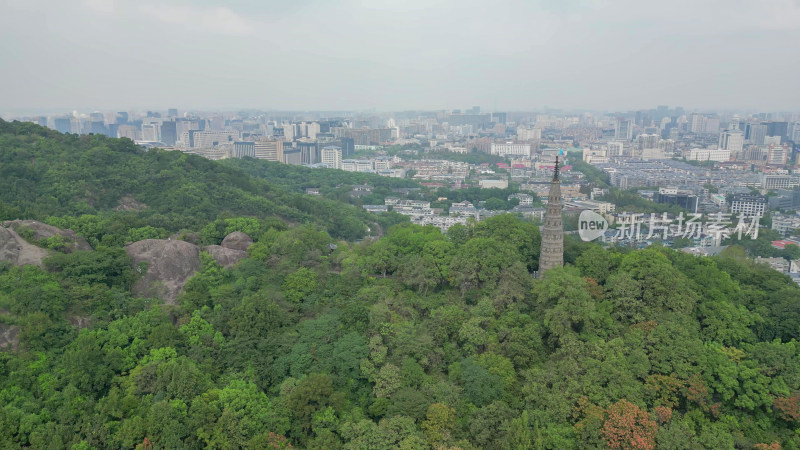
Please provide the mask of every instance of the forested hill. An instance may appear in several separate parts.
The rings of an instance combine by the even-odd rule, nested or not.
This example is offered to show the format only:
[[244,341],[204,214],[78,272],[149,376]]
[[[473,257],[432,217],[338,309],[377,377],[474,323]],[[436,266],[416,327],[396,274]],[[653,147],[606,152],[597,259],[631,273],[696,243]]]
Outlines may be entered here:
[[[124,448],[493,449],[654,448],[775,449],[800,447],[800,290],[788,277],[747,259],[742,248],[732,247],[715,258],[701,258],[659,247],[609,250],[567,239],[564,268],[550,269],[542,279],[532,279],[540,244],[538,227],[509,215],[496,216],[468,228],[457,224],[444,235],[438,229],[405,223],[392,226],[383,238],[356,243],[334,238],[325,230],[332,224],[281,200],[298,198],[217,163],[160,151],[142,153],[125,141],[58,135],[35,126],[0,123],[3,217],[41,218],[80,229],[95,250],[54,248],[40,267],[0,264],[0,346],[16,331],[19,343],[0,348],[0,448]],[[244,258],[227,270],[203,252],[202,264],[174,305],[132,295],[130,287],[149,267],[132,265],[121,245],[137,234],[157,233],[156,220],[212,241],[231,231],[246,231],[254,238]],[[210,198],[207,211],[173,197],[185,181]],[[300,224],[246,216],[263,202],[294,217]],[[121,194],[130,194],[148,207],[113,212]],[[64,195],[53,185],[75,179]],[[145,187],[120,178],[122,173],[141,181]],[[11,185],[20,199],[5,193]],[[219,217],[214,205],[230,213]]]
[[238,169],[254,177],[267,180],[271,183],[293,192],[304,192],[305,188],[318,188],[322,196],[346,202],[354,201],[350,196],[351,186],[359,184],[368,184],[372,189],[372,195],[367,195],[356,199],[362,204],[383,204],[384,196],[399,195],[391,191],[395,188],[420,188],[420,184],[412,180],[385,177],[375,174],[356,172],[347,172],[340,170],[314,169],[305,167],[249,158],[232,158],[220,161],[221,164]]
[[[139,228],[147,226],[172,232],[184,229],[195,229],[219,217],[248,216],[262,218],[274,216],[293,223],[316,223],[335,237],[354,239],[363,237],[376,218],[359,209],[340,202],[300,194],[249,175],[242,170],[197,156],[159,150],[143,151],[130,140],[109,138],[97,135],[77,135],[61,134],[30,123],[5,122],[0,119],[0,220],[17,219],[45,220],[49,217],[93,215],[114,216],[113,222],[122,227]],[[124,213],[140,209],[138,214]]]

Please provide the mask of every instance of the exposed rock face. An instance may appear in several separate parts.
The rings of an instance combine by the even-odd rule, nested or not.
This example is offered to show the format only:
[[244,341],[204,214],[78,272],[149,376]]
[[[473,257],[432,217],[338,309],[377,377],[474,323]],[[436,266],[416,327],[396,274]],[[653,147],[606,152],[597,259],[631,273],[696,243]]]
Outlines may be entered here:
[[218,263],[227,269],[232,267],[241,260],[247,257],[247,253],[244,251],[227,248],[216,245],[212,245],[204,247],[204,250],[210,254],[214,259]]
[[19,327],[15,325],[10,325],[0,322],[0,348],[5,350],[14,349],[18,346],[19,342],[18,337],[19,331]]
[[246,234],[238,231],[228,234],[223,240],[221,244],[222,247],[235,250],[246,251],[249,246],[253,244],[253,239]]
[[91,317],[89,316],[70,315],[67,317],[69,324],[79,329],[88,328],[91,326]]
[[141,263],[147,263],[147,270],[144,276],[134,285],[133,290],[137,295],[162,297],[168,304],[175,304],[186,283],[201,267],[199,256],[199,248],[191,243],[175,240],[167,240],[150,239],[136,242],[126,246],[126,251],[131,258],[135,269]]
[[15,220],[13,221],[7,221],[3,222],[3,226],[12,229],[18,233],[22,233],[26,230],[30,230],[33,234],[33,239],[38,240],[43,240],[58,235],[64,237],[69,244],[65,249],[66,253],[77,250],[92,250],[91,246],[83,237],[79,236],[72,230],[64,230],[41,222],[30,220]]
[[118,204],[114,209],[116,211],[140,211],[146,209],[147,205],[143,203],[139,202],[131,195],[126,195],[121,197]]
[[48,252],[46,250],[31,244],[26,241],[16,232],[10,228],[0,227],[0,261],[7,261],[17,265],[33,265],[42,266],[42,259],[48,256]]

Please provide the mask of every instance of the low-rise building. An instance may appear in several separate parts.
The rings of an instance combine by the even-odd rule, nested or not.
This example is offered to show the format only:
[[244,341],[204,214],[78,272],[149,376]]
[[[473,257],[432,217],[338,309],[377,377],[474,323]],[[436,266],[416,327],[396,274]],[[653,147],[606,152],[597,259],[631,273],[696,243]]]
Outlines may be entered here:
[[800,229],[800,216],[797,215],[791,216],[776,214],[772,216],[772,224],[771,228],[781,234],[785,236],[792,234],[796,230]]
[[742,214],[746,217],[763,217],[766,210],[766,200],[763,196],[755,194],[735,194],[731,206],[731,212],[737,215]]
[[481,188],[497,188],[504,189],[508,188],[508,180],[498,179],[487,179],[478,181]]
[[782,273],[789,273],[790,266],[790,262],[786,259],[777,257],[773,258],[756,257],[756,263],[760,263],[769,265],[773,269]]

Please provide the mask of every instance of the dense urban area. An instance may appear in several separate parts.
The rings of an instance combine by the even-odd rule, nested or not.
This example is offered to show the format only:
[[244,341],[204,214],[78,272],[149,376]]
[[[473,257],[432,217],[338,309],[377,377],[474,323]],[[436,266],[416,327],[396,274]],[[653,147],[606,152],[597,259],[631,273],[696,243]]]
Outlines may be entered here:
[[[198,155],[214,160],[245,159],[235,166],[247,170],[247,158],[412,180],[418,184],[388,190],[365,183],[347,185],[351,202],[375,214],[391,211],[407,216],[415,224],[436,226],[442,230],[508,212],[542,222],[555,158],[561,151],[569,159],[561,170],[567,232],[576,230],[578,214],[587,209],[603,215],[610,225],[599,240],[609,245],[646,246],[656,242],[706,256],[721,251],[732,238],[748,240],[758,260],[800,280],[800,254],[792,246],[800,244],[800,174],[797,169],[800,134],[800,113],[693,112],[661,105],[653,109],[620,113],[510,112],[485,112],[477,106],[461,110],[382,113],[331,112],[179,112],[178,108],[165,111],[72,113],[67,115],[18,117],[64,133],[97,134],[129,139],[146,148],[155,147]],[[303,187],[308,194],[319,195],[321,186],[312,183]]]

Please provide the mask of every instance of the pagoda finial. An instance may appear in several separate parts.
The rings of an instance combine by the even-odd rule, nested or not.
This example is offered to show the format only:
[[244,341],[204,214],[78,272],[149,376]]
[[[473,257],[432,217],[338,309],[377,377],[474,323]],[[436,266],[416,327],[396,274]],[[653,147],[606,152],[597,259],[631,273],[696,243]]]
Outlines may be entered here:
[[558,154],[556,156],[555,164],[553,181],[558,181],[560,173],[559,168],[559,156],[563,155],[563,149],[560,149]]

